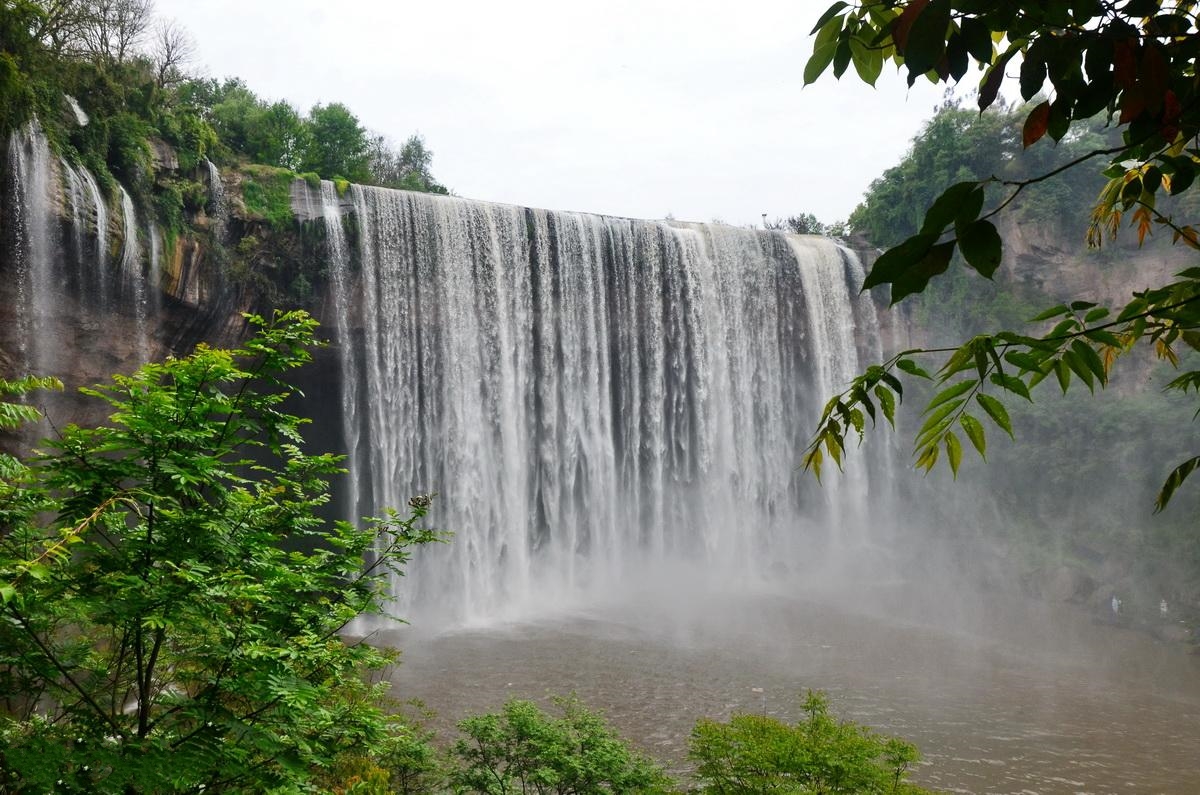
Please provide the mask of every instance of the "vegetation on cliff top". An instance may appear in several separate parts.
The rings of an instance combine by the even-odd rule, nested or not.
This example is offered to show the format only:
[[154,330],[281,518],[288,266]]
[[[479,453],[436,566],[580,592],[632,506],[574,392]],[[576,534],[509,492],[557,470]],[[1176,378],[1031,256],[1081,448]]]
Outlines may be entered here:
[[[285,101],[267,101],[237,78],[221,80],[192,77],[188,72],[194,46],[186,31],[154,15],[153,0],[4,0],[0,17],[0,141],[35,120],[57,155],[92,172],[110,204],[115,202],[118,182],[131,194],[142,218],[155,218],[172,253],[181,240],[203,255],[206,273],[217,290],[243,294],[244,304],[261,308],[307,306],[325,275],[308,247],[317,242],[295,232],[289,192],[292,181],[302,176],[312,187],[329,178],[343,195],[351,182],[445,194],[449,192],[432,175],[432,153],[418,134],[396,147],[385,136],[369,132],[343,103],[317,104],[306,115]],[[224,173],[225,190],[215,191],[205,160],[218,165]],[[213,205],[220,194],[227,193],[221,207]],[[164,263],[180,261],[169,252]],[[225,223],[210,223],[218,214]]]

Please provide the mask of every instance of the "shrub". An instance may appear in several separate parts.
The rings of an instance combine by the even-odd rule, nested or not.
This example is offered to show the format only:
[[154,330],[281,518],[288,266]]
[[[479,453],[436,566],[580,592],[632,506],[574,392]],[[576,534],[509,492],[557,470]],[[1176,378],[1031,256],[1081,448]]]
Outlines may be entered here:
[[291,184],[296,177],[291,171],[262,166],[247,166],[242,184],[243,200],[248,213],[267,222],[274,227],[285,227],[291,224],[294,219],[291,207]]
[[454,791],[507,795],[511,793],[555,793],[559,795],[598,795],[602,793],[657,793],[670,791],[673,785],[662,769],[646,757],[631,750],[600,715],[585,708],[575,697],[554,699],[563,717],[553,718],[529,701],[511,700],[498,712],[468,718],[457,725],[467,738],[458,740],[451,750],[459,766],[449,775]]
[[792,726],[764,715],[738,714],[727,723],[708,720],[699,721],[692,733],[688,756],[698,764],[695,774],[701,791],[713,795],[741,795],[747,793],[854,793],[859,795],[912,794],[927,792],[904,780],[910,765],[920,759],[916,747],[902,740],[884,737],[851,722],[839,722],[829,714],[826,697],[810,691],[804,704],[805,719]]

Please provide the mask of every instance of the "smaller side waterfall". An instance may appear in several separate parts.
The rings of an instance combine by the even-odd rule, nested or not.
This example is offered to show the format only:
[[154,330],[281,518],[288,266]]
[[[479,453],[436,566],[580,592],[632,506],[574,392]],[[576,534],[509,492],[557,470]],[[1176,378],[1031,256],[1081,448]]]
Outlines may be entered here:
[[121,257],[122,278],[128,293],[135,324],[137,351],[139,361],[144,362],[149,359],[148,308],[149,299],[146,278],[143,268],[142,255],[136,211],[131,197],[123,186],[120,187],[123,227],[123,245]]
[[[4,231],[12,256],[0,265],[5,271],[5,282],[1,287],[13,321],[0,331],[0,347],[13,351],[14,371],[60,376],[69,382],[92,380],[107,374],[95,353],[98,329],[118,346],[122,358],[146,361],[152,353],[151,326],[156,320],[159,297],[150,290],[139,221],[133,198],[118,184],[121,248],[117,257],[109,257],[110,215],[108,204],[94,176],[83,166],[70,164],[54,154],[36,121],[10,136],[2,200],[10,220]],[[154,230],[149,235],[151,259],[158,260],[161,239]],[[157,272],[157,265],[149,270],[151,280]]]
[[[352,305],[352,275],[350,269],[350,256],[343,223],[340,200],[334,183],[325,180],[320,185],[321,213],[324,223],[331,284],[336,313],[335,326],[338,339],[344,342],[356,338],[350,324],[356,314]],[[355,352],[351,350],[341,357],[341,386],[342,395],[341,416],[348,463],[347,516],[354,520],[370,511],[370,507],[363,508],[360,475],[361,469],[359,445],[359,368]]]
[[210,198],[209,211],[214,239],[218,242],[223,244],[226,240],[228,217],[228,210],[225,190],[218,167],[206,158],[205,162],[208,174]]
[[17,346],[23,373],[53,372],[56,348],[49,340],[45,324],[55,308],[51,289],[55,282],[52,257],[56,242],[52,221],[53,157],[39,125],[33,120],[22,133],[13,135],[9,143],[9,174],[11,179],[16,302]]

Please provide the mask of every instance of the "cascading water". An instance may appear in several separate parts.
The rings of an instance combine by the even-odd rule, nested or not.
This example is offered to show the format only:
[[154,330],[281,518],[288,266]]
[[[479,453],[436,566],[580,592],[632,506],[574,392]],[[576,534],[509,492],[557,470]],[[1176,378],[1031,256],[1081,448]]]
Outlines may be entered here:
[[149,296],[146,277],[142,263],[142,249],[139,241],[136,211],[131,197],[123,186],[120,187],[123,227],[123,245],[121,259],[122,279],[129,288],[129,297],[135,324],[137,352],[139,362],[146,362],[149,357]]
[[[351,301],[351,278],[349,251],[342,220],[341,204],[335,185],[330,181],[322,181],[320,189],[322,216],[327,235],[327,251],[335,311],[334,321],[337,338],[343,342],[344,354],[340,357],[342,402],[342,433],[349,462],[346,515],[355,520],[362,516],[360,475],[365,463],[359,459],[359,445],[360,437],[358,424],[359,370],[352,345],[346,343],[352,336],[350,321],[354,311]],[[310,205],[308,209],[312,217],[317,217]],[[306,190],[305,197],[310,198]]]
[[422,551],[396,590],[405,611],[441,610],[463,620],[497,617],[585,591],[619,589],[642,571],[657,576],[679,563],[703,564],[708,576],[752,580],[804,558],[829,522],[858,522],[861,516],[828,510],[795,467],[823,401],[857,371],[855,316],[874,315],[867,298],[857,308],[846,281],[862,277],[854,256],[829,241],[713,225],[678,225],[529,209],[355,186],[352,191],[358,245],[348,251],[332,185],[322,192],[342,358],[344,422],[356,478],[351,501],[361,512],[404,504],[413,493],[439,491],[431,521],[455,534],[449,546]]
[[15,269],[17,344],[23,373],[53,373],[55,346],[48,344],[45,325],[53,309],[52,286],[54,282],[52,255],[56,244],[51,218],[53,197],[52,156],[46,139],[36,121],[30,123],[22,134],[14,134],[9,141],[9,177],[11,181],[13,228],[12,240]]
[[94,318],[114,319],[119,315],[133,320],[132,334],[119,334],[113,338],[133,342],[132,356],[143,362],[150,357],[150,328],[158,310],[158,297],[148,287],[135,207],[127,191],[119,185],[122,223],[120,270],[110,274],[108,257],[109,217],[107,203],[93,175],[86,168],[68,163],[54,155],[36,120],[10,137],[3,202],[6,208],[6,242],[12,253],[12,279],[5,285],[16,327],[3,330],[4,345],[17,351],[16,367],[23,372],[60,376],[68,380],[80,376],[77,359],[71,360],[92,332],[80,319],[79,307],[86,306]]
[[205,162],[208,174],[210,199],[209,204],[209,213],[211,220],[214,239],[222,244],[225,240],[227,225],[228,210],[224,187],[218,167],[206,158]]

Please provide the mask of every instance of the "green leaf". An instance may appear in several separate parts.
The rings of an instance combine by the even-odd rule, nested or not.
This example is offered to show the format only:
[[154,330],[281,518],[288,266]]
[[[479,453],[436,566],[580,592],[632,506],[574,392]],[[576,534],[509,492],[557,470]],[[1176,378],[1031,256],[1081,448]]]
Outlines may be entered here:
[[1067,305],[1059,305],[1041,312],[1027,322],[1039,322],[1051,319],[1058,316],[1069,314],[1071,310]]
[[998,95],[1005,76],[1005,70],[1009,61],[1019,52],[1024,43],[1022,39],[1011,43],[1009,49],[1005,51],[987,71],[981,81],[979,89],[977,104],[981,113],[994,103]]
[[960,423],[975,448],[983,459],[986,460],[986,440],[984,428],[980,422],[973,416],[964,412],[960,417]]
[[849,3],[839,0],[826,10],[819,19],[810,32],[810,36],[817,33],[823,27],[836,15],[841,11],[849,6]]
[[919,469],[923,469],[928,473],[936,464],[938,458],[940,447],[934,443],[925,447],[918,458],[915,466]]
[[890,301],[893,306],[908,295],[922,292],[932,277],[943,273],[948,269],[956,244],[954,240],[932,246],[920,261],[893,280]]
[[876,396],[879,401],[884,415],[889,424],[894,428],[895,424],[895,410],[896,402],[893,393],[882,384],[876,386],[874,391]]
[[877,259],[864,282],[863,289],[870,289],[881,284],[893,282],[899,275],[916,264],[930,249],[936,242],[939,235],[932,233],[916,235],[889,249]]
[[842,18],[834,16],[820,30],[815,39],[813,53],[806,65],[804,71],[804,82],[806,86],[816,81],[832,62],[835,56],[838,45],[838,40],[843,22]]
[[947,433],[945,440],[945,445],[948,459],[953,476],[956,480],[959,468],[962,458],[962,450],[961,443],[955,434],[952,431]]
[[1001,373],[993,373],[990,380],[995,384],[1006,390],[1014,393],[1032,402],[1031,396],[1025,383],[1018,377]]
[[985,393],[980,393],[976,395],[976,400],[993,421],[1012,438],[1015,438],[1012,428],[1011,421],[1006,409],[1000,401]]
[[5,583],[0,585],[0,604],[7,604],[17,597],[17,591],[11,584]]
[[961,34],[968,52],[974,60],[984,63],[990,63],[994,49],[990,33],[986,24],[976,17],[966,17],[961,20],[960,25]]
[[945,419],[966,401],[963,399],[957,399],[943,404],[938,408],[928,415],[927,419],[918,433],[918,438],[925,434],[936,427]]
[[934,202],[926,212],[921,230],[922,233],[935,233],[940,235],[944,228],[957,218],[968,196],[979,189],[979,183],[975,181],[964,181],[956,184],[945,190]]
[[1157,497],[1155,505],[1155,514],[1163,511],[1167,506],[1174,493],[1178,488],[1200,465],[1200,457],[1194,457],[1181,464],[1172,471],[1164,483]]
[[882,71],[883,65],[883,57],[880,48],[871,47],[856,36],[851,38],[849,43],[852,60],[859,78],[864,82],[874,87]]
[[1002,261],[1002,242],[999,234],[992,222],[985,220],[977,220],[965,226],[958,238],[959,246],[968,264],[983,276],[990,279]]
[[1004,359],[1022,370],[1026,372],[1042,372],[1043,361],[1032,354],[1019,351],[1010,351],[1005,354]]
[[932,380],[932,376],[914,361],[910,359],[899,359],[896,364],[897,368],[911,375],[929,380]]
[[1072,342],[1071,347],[1074,352],[1080,357],[1090,370],[1094,374],[1101,385],[1106,385],[1107,381],[1107,373],[1102,360],[1093,347],[1077,339]]
[[1062,359],[1075,374],[1085,383],[1089,390],[1094,392],[1094,376],[1088,365],[1072,349],[1064,352]]
[[922,413],[923,415],[927,415],[935,409],[947,402],[961,396],[978,385],[979,381],[974,379],[970,379],[961,382],[942,391],[933,398]]
[[1063,394],[1065,395],[1069,389],[1071,369],[1063,359],[1058,359],[1055,363],[1055,370],[1059,384]]

